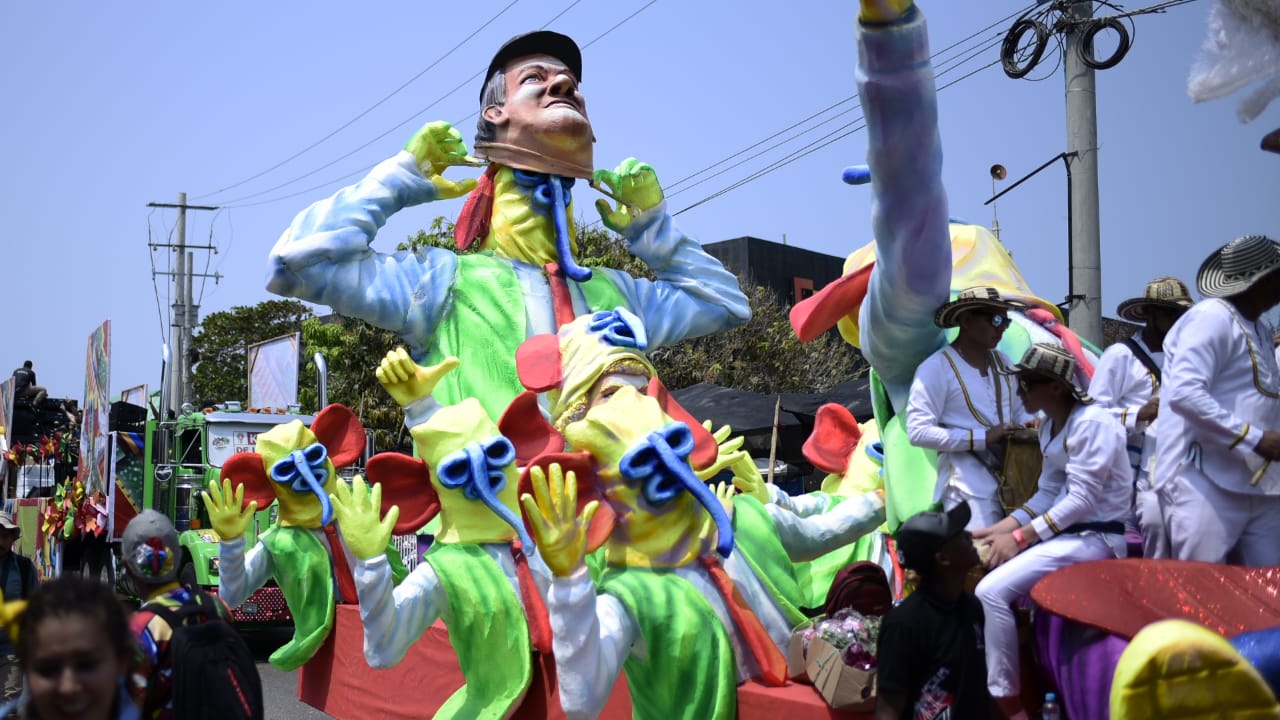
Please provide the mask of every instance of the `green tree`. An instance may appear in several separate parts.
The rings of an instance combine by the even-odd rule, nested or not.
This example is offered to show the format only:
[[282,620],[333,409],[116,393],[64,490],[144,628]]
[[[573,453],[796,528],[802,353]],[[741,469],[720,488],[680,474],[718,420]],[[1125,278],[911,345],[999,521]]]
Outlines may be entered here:
[[250,306],[234,306],[230,310],[211,313],[201,321],[197,332],[193,337],[193,348],[197,363],[194,368],[193,397],[197,402],[234,400],[247,401],[247,346],[302,330],[302,321],[313,314],[305,304],[295,300],[269,300]]
[[[382,358],[402,342],[395,333],[375,327],[364,321],[332,314],[325,318],[310,318],[303,322],[303,344],[306,349],[305,372],[313,378],[318,370],[314,357],[317,352],[324,356],[327,369],[328,402],[343,404],[354,411],[366,428],[374,432],[377,449],[399,448],[405,444],[402,412],[377,381],[375,372]],[[309,410],[318,409],[319,401],[315,387],[307,387],[299,394],[303,407]]]
[[[742,390],[765,393],[790,392],[822,392],[843,381],[859,376],[866,368],[859,355],[829,333],[805,345],[799,342],[790,325],[787,308],[772,290],[739,276],[739,282],[748,298],[753,317],[747,324],[729,331],[687,340],[670,347],[651,351],[650,356],[666,386],[673,390],[704,382]],[[634,276],[655,279],[652,270],[630,252],[621,237],[599,226],[591,227],[580,224],[578,258],[582,265],[621,269]]]
[[741,390],[768,394],[783,392],[822,392],[843,381],[859,376],[867,368],[854,351],[829,333],[809,343],[800,343],[790,325],[787,308],[779,300],[774,292],[747,279],[739,278],[749,301],[753,316],[746,324],[726,332],[691,339],[650,352],[650,357],[664,383],[673,390],[704,382]]

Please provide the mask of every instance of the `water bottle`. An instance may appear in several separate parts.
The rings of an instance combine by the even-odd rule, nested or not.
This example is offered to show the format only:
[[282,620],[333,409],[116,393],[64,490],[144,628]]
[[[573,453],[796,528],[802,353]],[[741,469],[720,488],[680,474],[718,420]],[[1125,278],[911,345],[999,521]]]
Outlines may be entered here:
[[1043,720],[1062,720],[1062,712],[1055,693],[1050,692],[1046,694],[1042,708],[1042,714],[1041,716]]

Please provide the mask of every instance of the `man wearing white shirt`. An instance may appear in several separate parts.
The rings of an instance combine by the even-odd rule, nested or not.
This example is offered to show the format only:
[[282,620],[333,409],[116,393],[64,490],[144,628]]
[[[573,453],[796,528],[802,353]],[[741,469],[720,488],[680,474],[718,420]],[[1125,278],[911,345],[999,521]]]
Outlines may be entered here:
[[1149,472],[1156,448],[1156,421],[1159,411],[1159,390],[1164,360],[1163,341],[1170,328],[1193,303],[1186,284],[1172,277],[1162,277],[1147,283],[1143,296],[1123,301],[1116,309],[1122,319],[1144,324],[1143,328],[1131,337],[1110,346],[1099,359],[1088,390],[1099,405],[1110,410],[1124,424],[1128,437],[1128,452],[1134,475],[1134,513],[1143,538],[1143,556],[1151,558],[1169,558],[1169,546],[1157,497],[1152,490]]
[[991,467],[998,461],[992,452],[1030,419],[1017,395],[1012,376],[998,371],[1012,363],[996,348],[1010,321],[1007,311],[1016,304],[1001,297],[995,288],[982,286],[962,290],[955,300],[942,305],[935,314],[935,325],[960,328],[955,340],[926,359],[918,368],[907,399],[906,422],[909,440],[913,445],[938,451],[936,498],[949,509],[963,502],[971,506],[970,530],[995,525],[1005,514],[998,495],[998,481]]
[[1020,394],[1028,411],[1044,411],[1045,419],[1038,430],[1044,458],[1037,492],[1026,504],[995,525],[974,532],[975,539],[984,539],[989,549],[985,565],[992,570],[979,583],[975,592],[982,604],[986,621],[984,632],[989,692],[1006,716],[1015,720],[1027,718],[1020,700],[1020,672],[1016,623],[1011,604],[1028,593],[1038,580],[1057,569],[1074,563],[1118,556],[1124,552],[1124,520],[1128,516],[1132,475],[1126,450],[1125,431],[1116,418],[1093,402],[1092,398],[1074,382],[1076,360],[1060,346],[1035,343],[1015,368]]
[[1168,531],[1173,557],[1184,560],[1237,563],[1250,566],[1280,565],[1280,462],[1280,400],[1280,372],[1273,349],[1273,330],[1260,316],[1280,301],[1280,244],[1262,235],[1251,235],[1234,240],[1213,253],[1200,267],[1196,285],[1205,299],[1187,312],[1165,339],[1166,364],[1163,394],[1169,410],[1162,415],[1155,481]]

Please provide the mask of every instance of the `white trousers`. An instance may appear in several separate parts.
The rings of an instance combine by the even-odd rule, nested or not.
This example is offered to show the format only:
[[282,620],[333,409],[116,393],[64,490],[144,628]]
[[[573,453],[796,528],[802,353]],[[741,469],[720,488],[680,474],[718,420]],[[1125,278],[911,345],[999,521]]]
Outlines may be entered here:
[[1020,695],[1020,670],[1016,621],[1012,603],[1029,593],[1036,582],[1057,569],[1080,562],[1115,557],[1115,552],[1103,534],[1089,533],[1060,535],[1029,548],[987,574],[978,584],[975,593],[982,604],[985,616],[984,638],[989,692],[995,698],[1012,697]]
[[1158,494],[1153,490],[1138,489],[1135,496],[1135,513],[1142,538],[1143,558],[1165,559],[1172,557],[1168,535]]
[[949,510],[964,502],[970,506],[971,518],[965,529],[971,531],[992,526],[1005,517],[1003,509],[997,498],[981,498],[967,494],[955,487],[948,485],[943,492],[943,504],[945,510]]
[[1158,491],[1171,548],[1171,557],[1181,560],[1236,564],[1255,567],[1280,565],[1280,496],[1241,494],[1222,489],[1194,467],[1184,464]]

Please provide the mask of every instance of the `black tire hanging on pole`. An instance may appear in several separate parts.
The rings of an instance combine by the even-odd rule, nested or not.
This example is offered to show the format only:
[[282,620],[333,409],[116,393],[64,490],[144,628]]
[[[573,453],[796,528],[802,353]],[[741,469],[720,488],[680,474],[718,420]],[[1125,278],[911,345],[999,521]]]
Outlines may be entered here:
[[[1033,18],[1021,18],[1012,25],[1002,42],[1001,56],[1002,67],[1006,75],[1013,79],[1021,79],[1031,72],[1040,62],[1047,47],[1051,31],[1042,23]],[[1023,65],[1019,65],[1016,56],[1025,36],[1029,32],[1034,32],[1036,37],[1030,57]]]
[[[1129,50],[1131,42],[1130,33],[1116,17],[1107,17],[1100,19],[1093,20],[1083,32],[1078,49],[1081,60],[1086,66],[1096,70],[1102,70],[1111,68],[1121,62]],[[1097,60],[1094,56],[1094,40],[1098,33],[1108,29],[1115,31],[1117,35],[1117,47],[1110,56],[1103,60]]]

